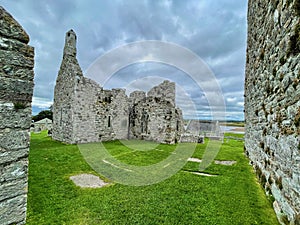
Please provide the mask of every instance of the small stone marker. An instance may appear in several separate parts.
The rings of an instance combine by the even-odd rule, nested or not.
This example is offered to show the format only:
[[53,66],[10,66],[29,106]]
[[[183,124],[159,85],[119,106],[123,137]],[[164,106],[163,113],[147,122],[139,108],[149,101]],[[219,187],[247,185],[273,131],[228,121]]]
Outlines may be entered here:
[[109,184],[110,183],[107,183],[102,180],[97,176],[90,174],[78,174],[80,175],[71,176],[70,178],[74,183],[77,186],[84,188],[100,188]]

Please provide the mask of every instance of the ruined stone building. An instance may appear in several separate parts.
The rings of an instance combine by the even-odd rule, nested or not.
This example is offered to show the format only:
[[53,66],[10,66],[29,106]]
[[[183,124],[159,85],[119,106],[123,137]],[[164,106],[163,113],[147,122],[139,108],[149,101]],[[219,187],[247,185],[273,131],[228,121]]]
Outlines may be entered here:
[[272,1],[256,0],[248,0],[248,40],[245,87],[245,117],[246,121],[245,144],[245,150],[249,157],[266,192],[273,195],[275,199],[273,206],[282,224],[300,224],[300,145],[299,141],[300,129],[300,27],[300,0],[289,1],[283,0]]
[[29,37],[19,24],[5,9],[0,6],[0,101],[0,225],[17,224],[25,224],[26,216],[27,194],[29,138],[29,132],[31,121],[31,105],[33,90],[33,82],[34,74],[33,70],[34,64],[34,48],[28,45]]
[[190,133],[194,133],[194,134],[198,135],[199,133],[207,137],[211,136],[215,136],[217,137],[222,135],[221,129],[218,121],[208,121],[194,120],[190,120],[187,125],[185,130]]
[[139,139],[156,141],[163,143],[174,143],[180,141],[180,136],[183,130],[182,113],[180,109],[175,106],[175,83],[169,81],[165,81],[159,85],[153,88],[147,93],[140,91],[136,91],[127,96],[124,89],[118,89],[106,90],[101,87],[94,81],[83,76],[83,74],[76,58],[76,36],[75,31],[71,30],[66,33],[63,58],[55,86],[53,112],[53,131],[52,135],[53,139],[69,143],[81,143],[105,141],[117,139]]

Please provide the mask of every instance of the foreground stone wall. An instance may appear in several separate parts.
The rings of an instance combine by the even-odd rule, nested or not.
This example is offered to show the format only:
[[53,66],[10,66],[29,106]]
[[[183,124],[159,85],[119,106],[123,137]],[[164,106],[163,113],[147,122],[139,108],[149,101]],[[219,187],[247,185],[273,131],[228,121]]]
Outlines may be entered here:
[[25,224],[26,215],[28,162],[29,142],[29,132],[31,121],[31,105],[33,89],[33,82],[34,74],[33,70],[34,64],[34,48],[28,45],[29,37],[20,25],[14,20],[12,16],[8,13],[0,6],[0,101],[0,224],[4,225],[9,224]]
[[249,157],[266,192],[275,196],[274,208],[281,223],[286,224],[300,224],[300,146],[299,142],[300,128],[300,39],[300,2],[296,0],[274,0],[270,1],[260,0],[249,0],[248,15],[248,40],[245,87],[245,113],[246,123],[245,150]]

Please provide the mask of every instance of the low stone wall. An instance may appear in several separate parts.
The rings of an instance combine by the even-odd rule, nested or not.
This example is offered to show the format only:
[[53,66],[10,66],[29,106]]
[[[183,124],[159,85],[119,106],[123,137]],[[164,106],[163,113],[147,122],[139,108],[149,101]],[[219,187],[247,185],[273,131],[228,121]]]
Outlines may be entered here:
[[29,37],[23,29],[4,8],[0,7],[0,97],[0,190],[0,225],[13,224],[25,224],[26,216],[28,159],[29,145],[29,132],[31,121],[31,105],[33,89],[33,82],[34,74],[33,70],[34,64],[34,48],[28,45]]
[[205,141],[204,136],[195,135],[190,133],[185,133],[181,135],[180,142],[183,143],[199,143],[204,144]]

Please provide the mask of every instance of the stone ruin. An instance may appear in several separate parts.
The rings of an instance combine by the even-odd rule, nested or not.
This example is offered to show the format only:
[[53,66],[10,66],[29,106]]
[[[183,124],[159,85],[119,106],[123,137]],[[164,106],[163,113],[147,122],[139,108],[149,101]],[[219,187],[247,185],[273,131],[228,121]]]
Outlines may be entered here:
[[[298,0],[284,0],[260,1],[248,0],[248,41],[245,86],[245,115],[246,121],[245,144],[245,152],[249,157],[266,192],[273,195],[275,199],[273,204],[281,224],[300,224],[300,146],[299,142],[300,128],[300,53],[300,4]],[[67,35],[63,59],[55,90],[54,115],[54,138],[69,143],[76,143],[109,140],[120,138],[140,138],[170,143],[178,141],[182,130],[182,118],[181,111],[175,107],[173,95],[175,86],[172,82],[166,82],[151,90],[147,95],[143,92],[134,92],[128,98],[122,89],[105,90],[93,81],[84,77],[76,59],[76,34],[71,30]],[[0,224],[25,224],[26,214],[28,153],[29,147],[29,131],[31,119],[31,103],[33,87],[34,48],[28,45],[29,37],[20,25],[0,5],[0,95]],[[161,90],[169,90],[166,95],[162,95]]]
[[0,97],[0,190],[0,225],[17,224],[25,224],[26,216],[27,192],[28,157],[29,147],[29,132],[31,121],[31,104],[33,91],[34,65],[34,48],[28,45],[29,37],[19,24],[4,8],[0,6]]
[[57,79],[54,93],[53,116],[53,126],[52,135],[53,139],[68,143],[79,143],[98,142],[119,139],[140,139],[172,144],[180,141],[181,134],[183,133],[183,126],[182,111],[175,104],[175,83],[169,81],[165,81],[159,85],[153,88],[147,93],[140,91],[136,91],[127,96],[124,89],[118,89],[106,90],[101,87],[94,81],[84,76],[76,58],[76,36],[75,31],[71,30],[66,33],[63,58]]
[[283,0],[265,1],[249,0],[248,15],[248,40],[245,87],[245,117],[246,121],[245,140],[245,152],[249,157],[266,192],[274,196],[275,200],[273,205],[281,224],[300,224],[300,129],[300,31],[300,0],[291,1]]

